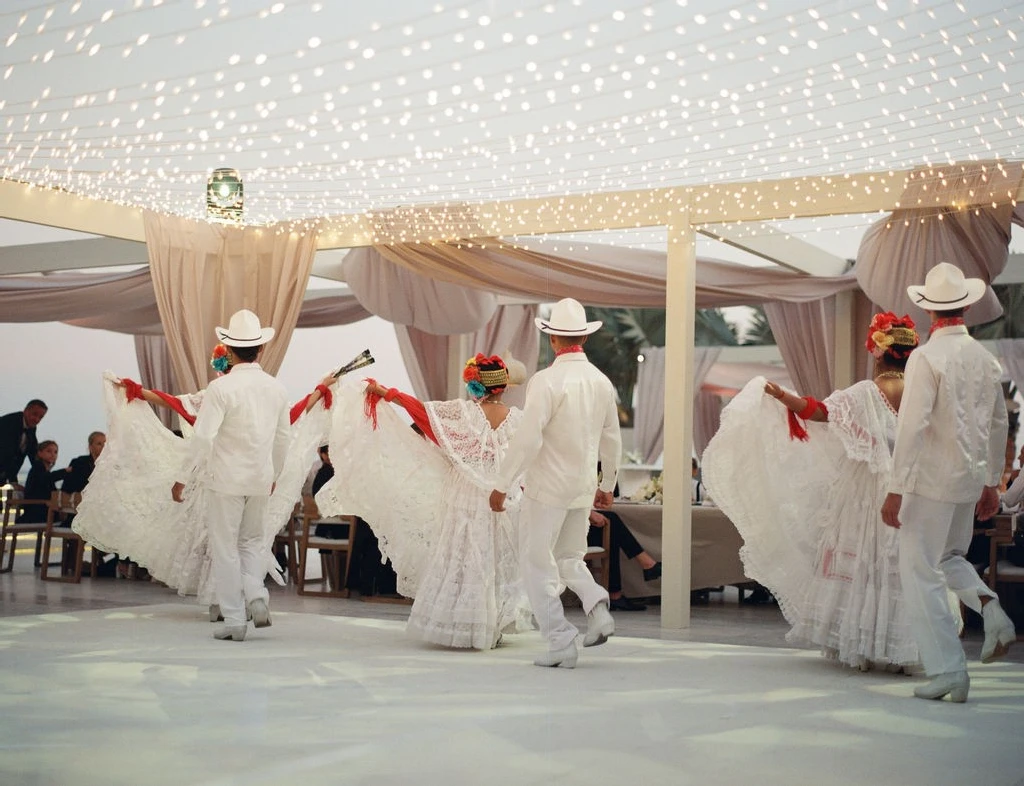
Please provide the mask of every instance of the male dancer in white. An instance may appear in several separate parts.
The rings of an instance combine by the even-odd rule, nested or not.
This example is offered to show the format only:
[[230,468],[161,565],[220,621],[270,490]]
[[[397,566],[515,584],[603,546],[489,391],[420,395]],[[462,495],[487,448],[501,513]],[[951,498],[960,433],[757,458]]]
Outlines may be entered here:
[[959,267],[941,262],[929,271],[924,285],[908,287],[910,299],[931,315],[931,339],[912,354],[906,367],[904,391],[898,416],[892,476],[881,516],[887,525],[900,528],[900,574],[908,619],[930,682],[914,689],[915,697],[938,700],[948,694],[954,702],[966,702],[969,686],[966,660],[947,598],[947,585],[967,607],[982,614],[986,633],[980,659],[985,663],[1004,655],[1016,632],[996,597],[964,557],[972,536],[974,515],[985,521],[997,511],[1007,432],[1007,412],[1000,384],[1000,363],[969,335],[962,318],[965,309],[984,295],[987,285],[980,279],[966,279]]
[[[548,335],[556,356],[552,365],[529,380],[521,422],[507,449],[498,473],[497,487],[490,495],[491,510],[501,511],[512,480],[525,470],[524,495],[520,515],[520,563],[526,591],[541,632],[549,644],[549,653],[535,660],[535,665],[574,668],[578,657],[577,628],[566,620],[559,595],[562,584],[578,595],[589,620],[584,646],[602,645],[614,632],[607,591],[595,582],[583,559],[586,549],[590,507],[610,507],[620,460],[621,442],[614,388],[608,378],[588,361],[581,345],[602,325],[599,321],[587,322],[583,305],[570,298],[556,303],[548,320],[535,319],[538,328]],[[604,471],[598,488],[596,470],[599,459]]]
[[[226,625],[213,634],[216,639],[243,641],[247,632],[247,610],[257,628],[271,625],[264,578],[266,571],[263,537],[264,510],[284,464],[289,438],[289,408],[286,390],[278,380],[263,371],[257,361],[265,344],[274,337],[274,328],[262,328],[256,314],[243,309],[232,316],[227,329],[216,327],[217,338],[230,352],[232,373],[213,380],[208,386],[196,420],[190,451],[178,478],[186,478],[205,461],[207,470],[204,474],[208,497],[208,533],[216,595]],[[180,479],[172,488],[172,497],[180,503],[185,485]]]

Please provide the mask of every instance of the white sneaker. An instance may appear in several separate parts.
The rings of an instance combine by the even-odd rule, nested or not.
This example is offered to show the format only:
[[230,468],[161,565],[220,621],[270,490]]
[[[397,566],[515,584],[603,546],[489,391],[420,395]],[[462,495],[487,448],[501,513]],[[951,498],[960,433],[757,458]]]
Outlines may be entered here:
[[220,640],[231,640],[240,642],[245,640],[247,628],[246,624],[239,626],[224,626],[214,632],[214,638]]
[[1012,621],[1001,607],[998,600],[992,599],[982,607],[982,614],[984,622],[985,637],[981,652],[981,663],[988,663],[1003,657],[1007,654],[1010,645],[1016,641],[1015,629]]
[[940,699],[949,694],[952,701],[958,703],[964,703],[967,699],[970,683],[969,677],[966,670],[936,675],[928,684],[914,688],[914,695],[919,698],[933,700]]
[[546,654],[534,660],[534,665],[546,667],[574,668],[577,662],[579,652],[576,640],[573,640],[568,646],[559,650],[550,651]]
[[610,636],[614,635],[614,621],[609,611],[607,602],[602,601],[597,604],[588,615],[588,628],[583,643],[585,647],[595,646],[603,644]]
[[248,613],[253,622],[255,628],[271,627],[272,622],[268,606],[265,600],[258,598],[248,603]]

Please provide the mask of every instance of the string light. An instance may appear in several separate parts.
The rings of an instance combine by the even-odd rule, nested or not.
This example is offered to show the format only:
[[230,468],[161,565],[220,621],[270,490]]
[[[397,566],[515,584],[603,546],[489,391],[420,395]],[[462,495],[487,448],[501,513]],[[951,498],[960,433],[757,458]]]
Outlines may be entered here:
[[[0,172],[6,178],[193,218],[203,215],[202,188],[211,169],[230,164],[246,171],[246,220],[256,223],[388,210],[395,205],[484,201],[900,169],[936,162],[1019,157],[1024,95],[1015,46],[1022,10],[990,1],[896,12],[873,0],[841,4],[830,2],[796,12],[767,4],[726,6],[709,0],[625,2],[580,0],[567,7],[534,1],[511,9],[475,2],[429,8],[410,2],[377,22],[371,9],[335,25],[329,4],[265,1],[234,15],[225,0],[196,0],[165,26],[168,10],[155,0],[118,13],[54,5],[4,17],[14,31],[7,37]],[[402,232],[443,238],[461,227],[459,216],[440,211],[426,224]],[[247,25],[273,25],[275,49],[235,34]],[[79,80],[60,78],[70,68],[89,69],[88,89],[67,92]],[[618,206],[620,225],[642,210],[635,204]],[[126,61],[110,79],[97,79],[103,65]],[[223,55],[191,58],[198,48]]]

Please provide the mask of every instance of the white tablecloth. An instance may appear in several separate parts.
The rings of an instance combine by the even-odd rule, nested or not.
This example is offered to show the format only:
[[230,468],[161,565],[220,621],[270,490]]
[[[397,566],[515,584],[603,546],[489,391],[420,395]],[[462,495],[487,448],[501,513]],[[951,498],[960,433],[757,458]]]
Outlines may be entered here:
[[[742,539],[735,527],[719,508],[694,506],[691,508],[692,526],[691,589],[700,589],[725,585],[741,584],[750,581],[744,574],[739,554]],[[662,505],[618,502],[611,509],[619,515],[644,549],[656,560],[661,560]],[[627,597],[648,597],[660,595],[660,581],[644,582],[641,568],[635,561],[620,557],[623,591]]]

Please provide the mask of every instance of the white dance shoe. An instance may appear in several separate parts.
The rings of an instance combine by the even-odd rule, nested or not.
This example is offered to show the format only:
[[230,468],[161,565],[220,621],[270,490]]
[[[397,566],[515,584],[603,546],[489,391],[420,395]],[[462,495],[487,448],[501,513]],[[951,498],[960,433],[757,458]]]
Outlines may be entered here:
[[214,638],[220,640],[231,640],[240,642],[245,640],[247,625],[235,626],[228,626],[226,625],[214,632]]
[[[208,609],[209,619],[210,623],[223,622],[224,618],[219,604],[211,604]],[[252,621],[252,616],[251,612],[247,614],[247,620]]]
[[929,683],[914,689],[914,695],[919,698],[933,700],[941,699],[948,694],[954,703],[964,703],[967,699],[970,683],[969,677],[966,670],[936,675]]
[[255,628],[271,627],[272,622],[268,606],[265,600],[259,598],[250,602],[247,608],[249,617],[253,622]]
[[583,644],[586,647],[602,645],[610,636],[614,635],[614,621],[609,611],[607,602],[602,601],[595,605],[588,615],[588,627]]
[[998,600],[992,599],[982,607],[982,613],[984,624],[985,637],[981,652],[981,663],[988,663],[1003,657],[1007,654],[1010,644],[1016,641],[1015,629],[1012,621],[1001,607]]
[[535,659],[534,665],[545,667],[574,668],[578,659],[579,650],[575,638],[568,646],[558,650],[553,650]]

